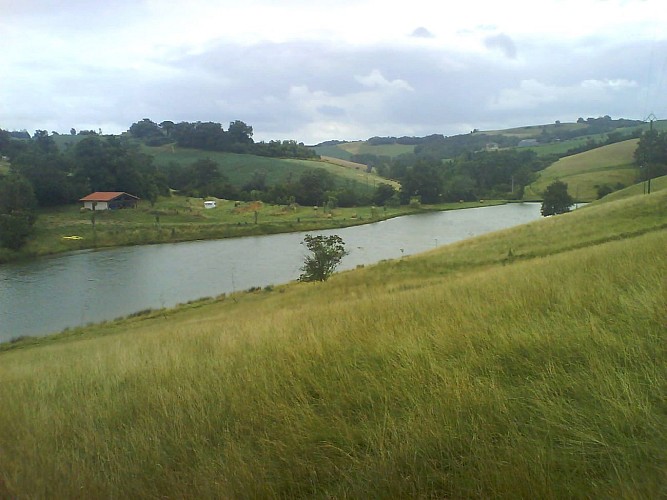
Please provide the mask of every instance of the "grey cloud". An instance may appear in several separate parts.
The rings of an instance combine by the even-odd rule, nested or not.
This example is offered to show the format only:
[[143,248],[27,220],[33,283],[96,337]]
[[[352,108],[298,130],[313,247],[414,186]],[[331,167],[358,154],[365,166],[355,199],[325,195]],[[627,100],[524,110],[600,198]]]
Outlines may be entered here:
[[490,36],[484,39],[484,43],[487,48],[501,51],[506,57],[511,59],[515,59],[517,55],[517,49],[515,44],[513,40],[508,35],[501,33],[501,34]]
[[318,112],[324,115],[332,117],[341,117],[346,115],[346,110],[340,107],[336,106],[325,105],[317,108]]
[[412,37],[423,38],[434,38],[434,36],[429,30],[424,27],[417,27],[411,34]]
[[[102,71],[97,68],[79,68],[74,75],[45,65],[37,78],[0,84],[0,128],[33,130],[39,128],[67,132],[69,128],[96,127],[94,122],[118,124],[120,132],[144,117],[156,120],[229,122],[238,118],[253,126],[257,139],[294,139],[308,143],[334,138],[343,139],[366,138],[376,135],[418,135],[463,133],[473,128],[483,129],[574,120],[580,116],[610,115],[616,117],[639,118],[667,107],[667,96],[656,87],[666,76],[660,60],[649,55],[667,53],[667,42],[632,42],[616,46],[598,47],[595,52],[575,50],[567,45],[549,45],[521,40],[522,64],[510,64],[486,54],[470,54],[420,47],[397,48],[385,46],[359,48],[322,42],[261,43],[251,47],[226,43],[212,45],[198,55],[173,54],[169,60],[153,60],[151,68]],[[388,82],[406,82],[410,85],[365,85],[357,78],[377,74]],[[348,125],[355,137],[327,137],[334,124],[337,131]],[[566,90],[579,89],[586,82],[637,82],[632,85],[590,85],[577,93]],[[15,103],[39,103],[35,111],[29,106]],[[4,103],[14,102],[12,109]]]

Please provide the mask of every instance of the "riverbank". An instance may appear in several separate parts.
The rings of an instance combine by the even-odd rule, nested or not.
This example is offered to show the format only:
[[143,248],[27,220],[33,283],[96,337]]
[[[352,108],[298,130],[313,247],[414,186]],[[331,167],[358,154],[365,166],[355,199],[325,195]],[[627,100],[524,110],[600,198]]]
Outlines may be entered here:
[[0,354],[0,497],[220,497],[297,498],[346,497],[657,498],[664,491],[667,435],[663,420],[667,356],[664,346],[666,248],[665,192],[598,205],[408,257],[337,274],[325,283],[298,283],[239,293],[72,331],[66,335],[15,344]]
[[268,205],[261,202],[238,202],[226,200],[216,200],[216,208],[206,209],[202,199],[173,196],[162,197],[152,206],[147,202],[141,202],[138,208],[100,212],[82,211],[79,206],[71,206],[40,210],[34,234],[20,251],[0,250],[0,264],[8,262],[86,249],[205,240],[340,228],[380,221],[403,215],[503,204],[503,200],[441,204],[419,206],[334,208]]
[[[298,278],[305,254],[303,239],[308,232],[290,233],[116,248],[72,252],[58,256],[0,266],[0,318],[0,343],[23,335],[43,335],[93,322],[109,320],[142,310],[169,307],[208,296],[287,283]],[[340,235],[349,251],[339,267],[340,271],[373,264],[383,260],[401,258],[481,234],[540,219],[539,204],[506,204],[460,210],[442,211],[402,216],[374,223],[324,231]]]

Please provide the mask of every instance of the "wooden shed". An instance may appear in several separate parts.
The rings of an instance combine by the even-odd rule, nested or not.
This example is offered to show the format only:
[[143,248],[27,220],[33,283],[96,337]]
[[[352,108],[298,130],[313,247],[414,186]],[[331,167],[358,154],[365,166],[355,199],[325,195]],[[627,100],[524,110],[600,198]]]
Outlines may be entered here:
[[80,199],[83,204],[83,208],[93,210],[112,210],[122,208],[135,208],[140,198],[125,192],[94,192]]

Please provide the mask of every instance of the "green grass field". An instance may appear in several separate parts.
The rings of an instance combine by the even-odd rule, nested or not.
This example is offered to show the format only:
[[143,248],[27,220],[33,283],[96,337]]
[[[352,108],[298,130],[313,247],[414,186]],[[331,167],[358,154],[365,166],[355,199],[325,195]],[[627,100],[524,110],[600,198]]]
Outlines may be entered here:
[[227,176],[232,184],[239,187],[251,180],[254,173],[258,171],[266,173],[266,184],[285,183],[290,178],[295,182],[302,173],[314,168],[322,168],[334,175],[338,185],[343,185],[351,181],[355,187],[363,192],[372,192],[376,183],[382,180],[375,174],[369,174],[329,162],[308,160],[273,158],[251,155],[206,151],[194,149],[173,147],[168,145],[160,147],[144,147],[145,152],[154,156],[157,166],[164,166],[172,162],[184,166],[189,165],[200,159],[207,158],[218,163],[222,172]]
[[353,141],[330,146],[318,146],[314,148],[319,155],[328,156],[345,160],[350,160],[351,156],[355,154],[370,154],[378,156],[387,156],[392,158],[406,153],[410,153],[414,151],[414,145],[391,144],[381,145],[371,145],[364,141]]
[[9,173],[10,169],[10,163],[7,161],[0,159],[0,174],[5,174]]
[[634,164],[633,154],[637,146],[638,140],[634,139],[601,147],[582,153],[562,158],[539,174],[538,180],[526,188],[525,199],[539,198],[548,185],[556,180],[560,180],[567,183],[570,195],[581,201],[591,201],[597,199],[597,191],[596,186],[606,184],[613,186],[619,183],[627,186],[633,184],[637,176],[637,170]]
[[338,147],[353,154],[371,154],[379,156],[384,156],[395,157],[404,154],[414,152],[414,145],[392,144],[373,145],[369,144],[365,141],[358,141],[341,144]]
[[[412,208],[408,206],[392,207],[372,207],[336,208],[332,210],[311,207],[270,205],[259,202],[240,202],[218,199],[216,209],[204,209],[202,198],[190,198],[175,195],[170,197],[160,197],[154,206],[143,200],[136,209],[95,212],[95,231],[92,225],[92,212],[73,205],[39,210],[34,233],[19,253],[0,248],[0,263],[21,258],[27,258],[83,249],[223,238],[336,228],[375,222],[400,215],[427,210],[448,210],[481,206],[481,203],[453,203]],[[503,202],[485,200],[484,206]]]
[[[553,132],[557,126],[554,123],[550,124],[527,126],[508,129],[476,132],[482,134],[498,134],[516,137],[520,139],[537,138],[545,129],[549,132]],[[558,126],[559,130],[566,131],[580,130],[585,129],[588,125],[575,123],[563,123]]]
[[650,194],[594,204],[581,210],[440,248],[424,254],[338,274],[324,284],[289,284],[272,289],[218,298],[36,340],[3,345],[0,356],[0,498],[47,498],[661,498],[667,481],[665,282],[667,271],[667,189]]

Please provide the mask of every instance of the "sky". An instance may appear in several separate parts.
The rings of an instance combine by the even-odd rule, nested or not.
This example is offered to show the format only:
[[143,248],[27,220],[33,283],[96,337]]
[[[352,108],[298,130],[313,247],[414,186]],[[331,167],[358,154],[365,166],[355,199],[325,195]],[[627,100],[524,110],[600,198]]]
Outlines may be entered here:
[[255,140],[295,140],[309,145],[328,140],[364,140],[374,136],[456,135],[476,129],[490,130],[603,116],[634,119],[667,118],[667,11],[662,0],[542,0],[538,1],[336,0],[177,0],[0,0],[0,128],[7,130],[44,130],[68,134],[71,128],[119,134],[144,117],[156,121],[215,121],[227,126],[238,119],[253,127]]

